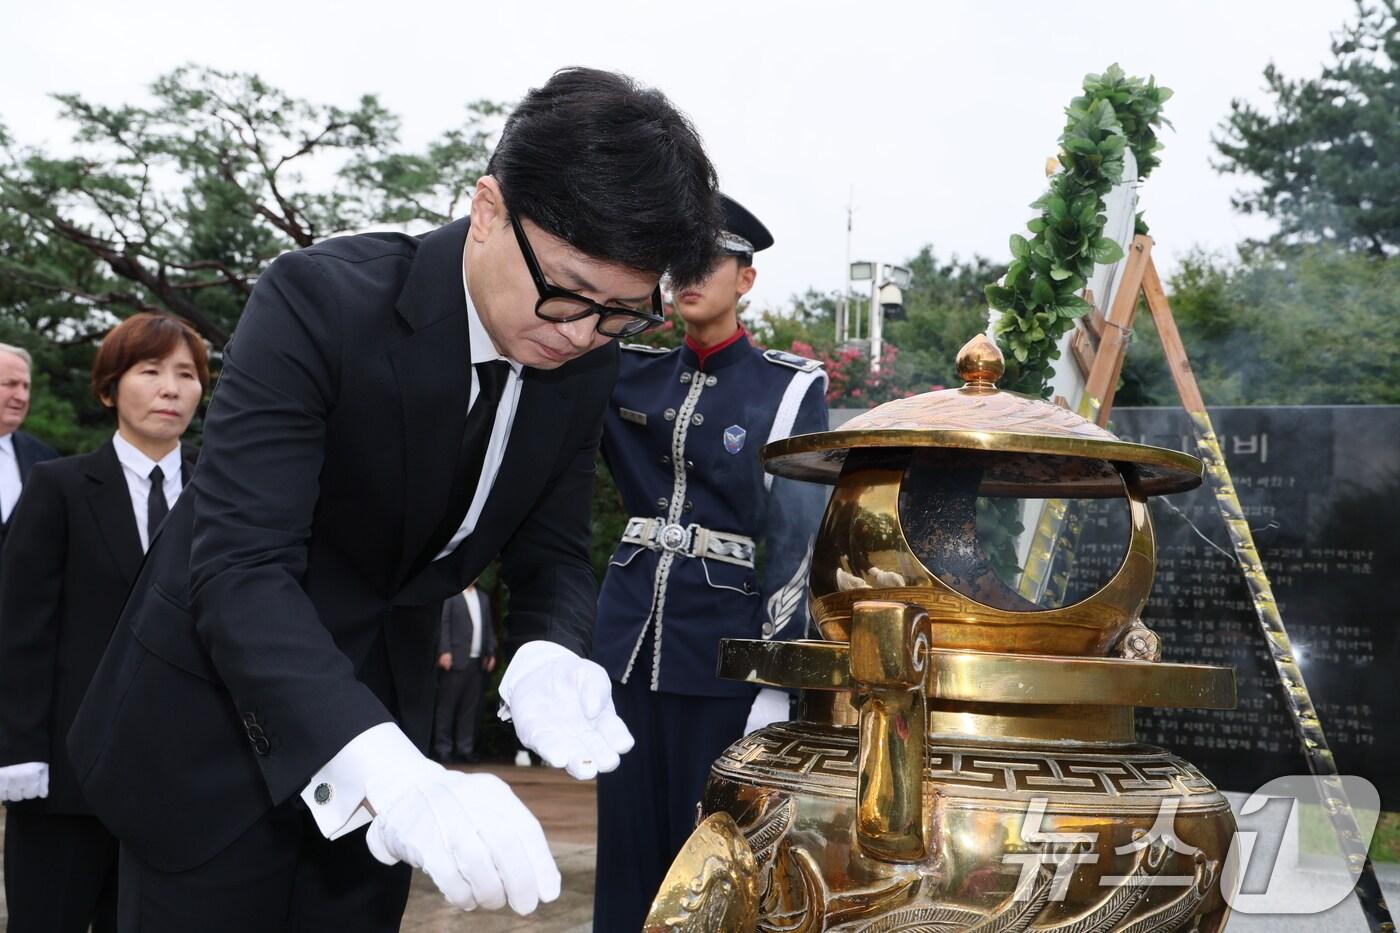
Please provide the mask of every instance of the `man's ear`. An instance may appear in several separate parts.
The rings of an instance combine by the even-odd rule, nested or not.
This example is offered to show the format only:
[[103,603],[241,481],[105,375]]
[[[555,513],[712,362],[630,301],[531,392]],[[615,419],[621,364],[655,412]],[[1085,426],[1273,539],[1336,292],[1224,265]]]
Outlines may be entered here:
[[737,290],[740,297],[748,293],[752,288],[754,284],[757,272],[756,268],[750,265],[741,270],[737,282]]
[[478,179],[471,204],[471,223],[470,234],[473,239],[479,242],[484,241],[492,230],[498,227],[506,221],[507,215],[503,195],[496,179],[489,175],[484,175]]

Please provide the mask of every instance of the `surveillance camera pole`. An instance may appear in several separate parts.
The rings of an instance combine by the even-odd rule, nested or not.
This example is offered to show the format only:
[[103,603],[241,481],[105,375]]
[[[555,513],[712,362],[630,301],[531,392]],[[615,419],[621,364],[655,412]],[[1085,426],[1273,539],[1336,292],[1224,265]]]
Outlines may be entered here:
[[836,331],[836,342],[838,346],[843,345],[849,337],[849,299],[851,284],[850,274],[851,268],[851,241],[853,222],[853,185],[848,196],[847,212],[846,249],[845,276],[841,295],[837,310]]
[[870,318],[870,364],[872,374],[879,374],[883,347],[883,326],[884,310],[878,298],[884,267],[882,263],[875,262],[871,275]]

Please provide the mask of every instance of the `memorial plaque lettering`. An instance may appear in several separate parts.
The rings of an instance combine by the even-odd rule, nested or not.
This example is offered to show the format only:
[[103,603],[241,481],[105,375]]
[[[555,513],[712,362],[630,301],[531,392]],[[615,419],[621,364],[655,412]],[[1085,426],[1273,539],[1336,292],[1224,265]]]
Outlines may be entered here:
[[[1214,425],[1306,680],[1341,772],[1362,775],[1379,787],[1386,808],[1400,807],[1400,747],[1391,730],[1400,719],[1400,689],[1397,685],[1400,624],[1400,407],[1392,406],[1212,408]],[[1152,512],[1158,539],[1158,575],[1143,621],[1162,635],[1164,660],[1229,665],[1237,669],[1239,705],[1234,711],[1141,710],[1137,721],[1140,739],[1179,751],[1224,789],[1249,791],[1280,775],[1307,770],[1225,528],[1208,484],[1190,493],[1153,501]],[[1185,412],[1168,408],[1122,408],[1114,411],[1111,427],[1121,438],[1196,453]],[[1122,545],[1095,536],[1101,525],[1090,515],[1076,552],[1076,561],[1116,560]]]

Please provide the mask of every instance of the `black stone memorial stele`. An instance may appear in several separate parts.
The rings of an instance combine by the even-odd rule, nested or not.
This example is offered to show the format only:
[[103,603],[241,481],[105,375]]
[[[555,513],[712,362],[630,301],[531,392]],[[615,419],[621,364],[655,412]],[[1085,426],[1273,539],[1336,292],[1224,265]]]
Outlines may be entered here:
[[[1319,406],[1315,407],[1226,407],[1209,410],[1222,448],[1340,772],[1365,777],[1379,788],[1383,809],[1400,808],[1400,743],[1393,734],[1400,714],[1400,406]],[[1142,621],[1162,636],[1163,660],[1229,665],[1237,669],[1239,704],[1234,711],[1139,710],[1138,731],[1141,741],[1164,746],[1190,758],[1220,788],[1248,792],[1279,776],[1307,771],[1246,587],[1209,485],[1151,503],[1158,543],[1158,575]],[[1109,427],[1124,440],[1196,452],[1186,413],[1176,408],[1117,408]],[[1074,562],[1116,562],[1123,551],[1090,505]]]

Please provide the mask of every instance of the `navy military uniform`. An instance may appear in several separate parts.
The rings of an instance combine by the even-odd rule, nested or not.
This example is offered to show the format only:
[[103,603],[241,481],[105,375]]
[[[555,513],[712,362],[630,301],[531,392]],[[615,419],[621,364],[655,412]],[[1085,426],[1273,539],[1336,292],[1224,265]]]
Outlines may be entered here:
[[605,417],[602,450],[630,517],[600,592],[593,655],[614,679],[614,705],[637,741],[617,771],[599,776],[599,845],[594,927],[600,933],[637,930],[670,862],[692,830],[709,766],[742,733],[757,688],[715,676],[720,639],[801,639],[807,631],[807,583],[811,544],[825,504],[825,488],[765,474],[759,452],[772,439],[827,430],[826,375],[817,361],[753,346],[741,328],[732,339],[702,351],[689,344],[672,350],[623,344],[620,373]]
[[[715,676],[720,638],[802,638],[806,633],[807,556],[826,497],[823,487],[772,476],[762,469],[759,453],[764,443],[787,436],[826,430],[825,375],[817,362],[778,351],[761,351],[740,332],[737,340],[703,359],[689,345],[668,351],[624,345],[619,378],[605,420],[603,452],[631,519],[611,562],[600,595],[593,656],[620,685],[638,680],[650,690],[693,696],[754,698],[754,687]],[[761,544],[761,568],[754,560]]]

